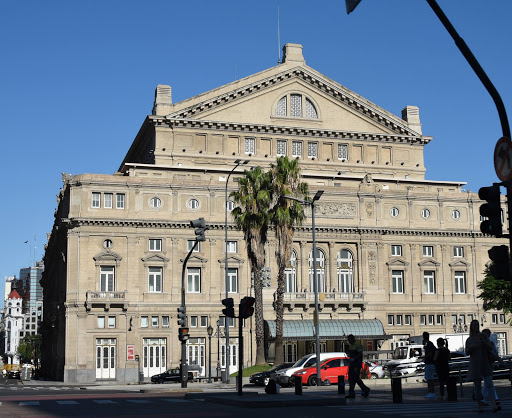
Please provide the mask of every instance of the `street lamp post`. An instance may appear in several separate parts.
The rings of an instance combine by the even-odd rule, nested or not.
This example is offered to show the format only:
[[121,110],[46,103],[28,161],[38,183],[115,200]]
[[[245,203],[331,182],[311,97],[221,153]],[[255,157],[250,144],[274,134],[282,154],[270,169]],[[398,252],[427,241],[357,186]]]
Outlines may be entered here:
[[212,383],[211,368],[211,339],[213,332],[213,328],[210,324],[207,329],[208,338],[209,342],[209,352],[208,371],[208,383]]
[[217,369],[216,367],[217,372],[216,376],[218,380],[220,376],[220,368],[221,370],[220,361],[220,355],[221,357],[220,350],[220,322],[218,319],[216,323],[217,327]]
[[[239,159],[235,159],[235,166],[231,170],[228,175],[226,179],[225,192],[225,297],[228,298],[229,296],[229,288],[228,265],[228,186],[229,180],[231,175],[238,166],[247,164],[250,161],[248,160],[243,161]],[[229,371],[230,363],[230,356],[229,333],[229,318],[225,317],[225,327],[226,349],[226,383],[230,383]]]
[[318,280],[316,260],[317,255],[315,227],[315,202],[319,200],[324,192],[319,189],[311,201],[304,200],[287,196],[284,198],[296,201],[303,205],[310,205],[312,213],[312,228],[313,250],[313,286],[315,305],[314,317],[315,339],[316,367],[317,371],[317,380],[319,387],[322,383],[320,364],[320,352],[319,329],[319,303]]

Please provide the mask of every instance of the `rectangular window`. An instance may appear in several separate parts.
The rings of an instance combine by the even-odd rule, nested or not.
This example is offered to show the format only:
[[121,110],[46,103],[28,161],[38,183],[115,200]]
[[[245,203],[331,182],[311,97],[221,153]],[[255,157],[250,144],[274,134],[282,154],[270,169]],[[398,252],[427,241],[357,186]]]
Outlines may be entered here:
[[[219,324],[221,327],[225,327],[226,319],[226,317],[219,317]],[[230,328],[235,326],[235,319],[233,318],[228,318],[229,321],[228,322]]]
[[103,316],[98,316],[97,321],[97,327],[100,328],[105,328],[105,317]]
[[277,156],[285,156],[286,154],[286,141],[282,140],[279,140],[278,139],[276,148],[277,152]]
[[148,278],[148,291],[151,292],[161,292],[162,290],[162,268],[160,267],[149,267]]
[[393,326],[394,324],[394,315],[388,315],[388,325]]
[[116,209],[125,209],[125,194],[116,194]]
[[162,251],[162,239],[149,239],[149,251]]
[[101,202],[101,193],[92,192],[92,202],[91,204],[92,208],[100,208]]
[[426,315],[422,314],[421,316],[420,314],[420,325],[424,326],[425,324],[426,326]]
[[159,317],[157,316],[152,316],[151,319],[152,327],[154,328],[158,327],[159,323]]
[[141,316],[141,328],[147,328],[148,326],[148,316]]
[[200,326],[203,327],[207,327],[208,325],[208,317],[206,316],[201,316],[200,319]]
[[114,291],[115,282],[114,281],[114,267],[112,266],[101,266],[100,269],[100,291]]
[[187,268],[187,292],[190,293],[200,293],[201,289],[200,285],[201,283],[201,273],[200,268],[194,268],[196,267],[192,268]]
[[423,256],[426,257],[433,257],[433,246],[423,246]]
[[435,294],[436,291],[435,286],[435,272],[433,271],[424,271],[424,290],[425,294]]
[[400,270],[393,270],[392,273],[392,292],[395,294],[403,294],[404,292],[404,279],[403,274],[404,272]]
[[116,317],[114,316],[109,316],[108,319],[108,328],[115,328],[116,326]]
[[436,315],[436,325],[443,325],[443,315],[438,315],[440,314]]
[[113,208],[113,194],[111,193],[104,193],[104,208]]
[[196,316],[190,316],[190,327],[194,327],[194,328],[198,326],[198,317]]
[[497,324],[498,322],[498,314],[493,313],[492,315],[491,313],[491,324]]
[[245,154],[255,154],[255,139],[253,138],[245,138]]
[[308,157],[311,158],[317,158],[318,156],[318,143],[316,142],[308,142]]
[[391,255],[394,256],[402,256],[402,246],[400,245],[392,245],[391,248]]
[[228,285],[229,285],[228,289],[228,293],[238,293],[238,269],[234,268],[228,268]]
[[338,144],[338,159],[343,160],[348,160],[348,145],[344,144]]
[[464,248],[461,246],[456,246],[454,247],[453,248],[453,256],[456,257],[464,257]]
[[452,325],[456,325],[457,323],[457,315],[455,314],[453,314],[451,315]]
[[500,314],[499,316],[500,322],[500,324],[504,324],[505,322],[505,314]]
[[[188,240],[187,243],[187,251],[190,252],[190,251],[194,246],[196,242],[195,240]],[[193,252],[199,252],[200,250],[200,242],[197,242],[197,246],[195,248]]]
[[169,316],[162,316],[162,327],[169,327]]
[[432,315],[432,314],[428,316],[429,321],[429,325],[434,325],[435,315]]
[[458,294],[465,294],[466,292],[465,277],[465,272],[463,271],[456,271],[455,274],[455,293]]
[[292,156],[296,158],[301,158],[302,156],[302,142],[298,141],[293,141],[292,144]]
[[412,319],[411,315],[407,314],[409,315],[405,315],[405,325],[408,326],[412,325]]
[[403,324],[403,316],[401,315],[397,315],[396,318],[396,325],[398,326],[402,326]]
[[227,252],[230,253],[236,253],[237,251],[237,241],[228,241],[227,244]]

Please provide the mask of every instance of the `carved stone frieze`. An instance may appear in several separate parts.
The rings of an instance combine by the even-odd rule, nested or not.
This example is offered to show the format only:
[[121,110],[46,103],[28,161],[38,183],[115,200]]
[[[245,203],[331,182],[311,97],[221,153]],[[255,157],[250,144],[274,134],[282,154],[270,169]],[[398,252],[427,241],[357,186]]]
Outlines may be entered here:
[[[328,202],[324,203],[317,203],[315,206],[315,216],[335,216],[338,218],[355,218],[357,213],[356,205],[353,203],[335,203]],[[311,217],[311,211],[310,207],[305,209],[306,216]]]

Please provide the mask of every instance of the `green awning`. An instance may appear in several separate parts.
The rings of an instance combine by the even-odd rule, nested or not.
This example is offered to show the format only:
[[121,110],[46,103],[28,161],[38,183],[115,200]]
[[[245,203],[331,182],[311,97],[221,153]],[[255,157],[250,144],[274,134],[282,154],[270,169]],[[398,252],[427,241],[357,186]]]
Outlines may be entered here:
[[[322,340],[346,340],[347,336],[351,334],[358,338],[379,339],[387,339],[381,321],[376,319],[337,319],[333,320],[319,320],[319,335]],[[314,338],[314,324],[312,320],[285,320],[283,323],[283,340],[310,340]],[[268,319],[265,323],[265,329],[267,337],[273,339],[276,334],[276,321]]]

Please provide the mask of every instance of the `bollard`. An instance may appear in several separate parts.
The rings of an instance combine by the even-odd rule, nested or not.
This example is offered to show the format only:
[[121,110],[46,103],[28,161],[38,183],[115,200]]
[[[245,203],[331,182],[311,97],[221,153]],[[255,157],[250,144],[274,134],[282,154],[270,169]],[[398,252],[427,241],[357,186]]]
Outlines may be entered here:
[[265,388],[265,392],[268,394],[276,394],[277,392],[276,382],[272,379],[271,378]]
[[302,382],[302,378],[296,377],[294,381],[295,389],[295,395],[302,395],[303,393]]
[[344,375],[340,375],[338,378],[338,394],[341,395],[345,395],[345,377]]
[[446,387],[447,389],[448,401],[457,401],[457,390],[456,379],[453,377],[449,377],[447,383]]
[[460,383],[460,395],[462,398],[463,394],[463,385],[461,377],[461,370],[459,370],[459,374],[458,379]]
[[402,403],[402,383],[401,378],[397,377],[399,378],[392,378],[391,381],[391,385],[392,393],[393,403]]

